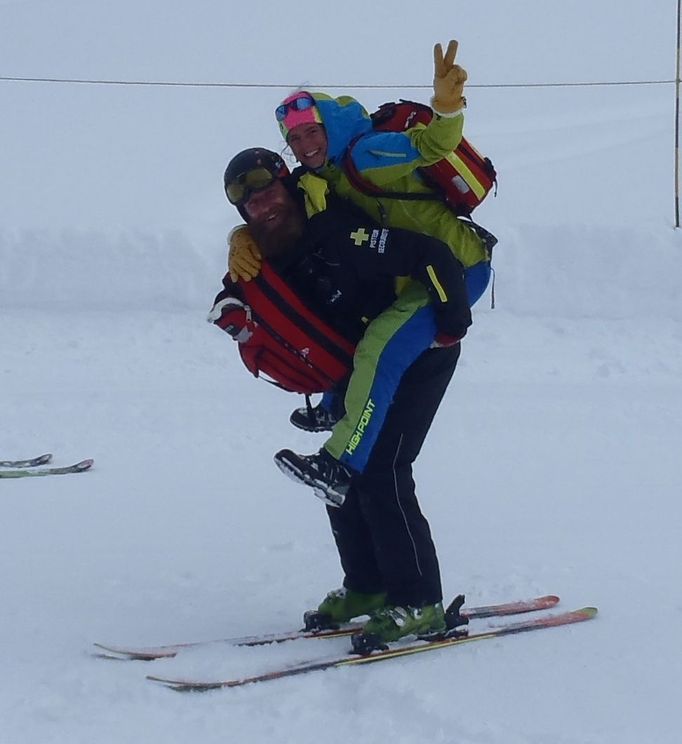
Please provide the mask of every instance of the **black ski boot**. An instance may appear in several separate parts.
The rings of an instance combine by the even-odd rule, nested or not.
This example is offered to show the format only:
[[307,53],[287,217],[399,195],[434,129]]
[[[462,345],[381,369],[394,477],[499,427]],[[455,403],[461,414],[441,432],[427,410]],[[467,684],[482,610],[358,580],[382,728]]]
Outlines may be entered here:
[[287,449],[279,451],[274,457],[275,462],[279,469],[296,482],[313,487],[316,496],[332,507],[339,507],[343,505],[350,486],[351,474],[344,466],[323,448],[316,453],[309,455],[299,455]]
[[290,421],[296,428],[310,432],[318,432],[331,431],[338,420],[334,414],[323,407],[321,403],[314,407],[312,406],[295,409],[290,416]]

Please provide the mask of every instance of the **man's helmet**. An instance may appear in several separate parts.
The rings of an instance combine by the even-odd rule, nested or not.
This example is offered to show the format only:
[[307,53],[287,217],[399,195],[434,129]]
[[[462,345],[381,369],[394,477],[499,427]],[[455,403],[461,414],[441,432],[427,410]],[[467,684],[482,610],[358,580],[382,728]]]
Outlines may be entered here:
[[246,219],[243,206],[252,193],[265,188],[277,179],[283,179],[290,175],[290,171],[279,154],[263,148],[249,148],[238,153],[229,163],[224,174],[224,187],[227,198],[238,210],[242,216]]

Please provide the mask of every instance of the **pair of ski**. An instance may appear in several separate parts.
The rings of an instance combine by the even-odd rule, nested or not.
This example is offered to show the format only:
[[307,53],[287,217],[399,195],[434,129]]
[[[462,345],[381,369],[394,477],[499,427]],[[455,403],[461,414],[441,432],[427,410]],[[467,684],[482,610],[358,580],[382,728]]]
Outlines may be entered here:
[[[362,665],[443,648],[545,628],[582,622],[595,616],[598,610],[592,606],[581,609],[498,626],[485,631],[467,635],[456,629],[438,639],[400,643],[387,649],[360,656],[347,654],[320,660],[312,660],[255,676],[226,680],[206,680],[178,679],[149,675],[147,679],[178,691],[203,691],[234,687],[327,669],[355,665]],[[304,638],[336,638],[349,636],[360,631],[363,623],[349,623],[337,629],[314,631],[304,630],[273,634],[221,639],[142,648],[129,648],[96,643],[100,657],[123,660],[151,660],[173,658],[183,650],[216,644],[226,644],[240,646],[257,646]],[[462,609],[460,615],[469,620],[514,615],[552,608],[559,602],[559,598],[553,594],[522,601]]]
[[49,464],[52,460],[53,455],[48,453],[31,459],[0,461],[0,468],[12,468],[8,470],[0,470],[0,478],[14,478],[69,474],[83,472],[90,469],[95,462],[91,459],[86,459],[72,465],[60,467],[53,467],[34,470],[31,468],[37,468],[41,466]]

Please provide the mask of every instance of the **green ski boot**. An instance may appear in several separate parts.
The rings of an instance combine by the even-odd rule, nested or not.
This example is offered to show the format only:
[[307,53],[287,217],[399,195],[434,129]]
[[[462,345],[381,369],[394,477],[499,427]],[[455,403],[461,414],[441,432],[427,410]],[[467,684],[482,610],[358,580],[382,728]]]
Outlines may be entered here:
[[309,611],[304,614],[305,630],[318,630],[338,627],[341,624],[363,615],[369,615],[385,606],[386,593],[361,593],[350,589],[342,588],[328,593],[317,609]]
[[444,636],[447,632],[446,618],[442,603],[417,608],[413,607],[390,606],[382,608],[374,612],[360,633],[353,635],[351,640],[353,649],[356,653],[366,654],[378,649],[386,649],[388,643],[396,641],[407,636],[415,636],[427,639],[433,639]]

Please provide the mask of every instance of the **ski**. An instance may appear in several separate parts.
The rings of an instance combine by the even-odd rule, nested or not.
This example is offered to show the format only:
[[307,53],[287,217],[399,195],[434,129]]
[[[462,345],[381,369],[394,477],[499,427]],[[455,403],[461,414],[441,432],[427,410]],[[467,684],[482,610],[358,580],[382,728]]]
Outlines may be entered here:
[[[126,647],[96,643],[93,645],[100,650],[99,656],[113,659],[147,661],[174,657],[182,650],[217,644],[240,646],[259,646],[299,639],[330,638],[347,637],[362,630],[363,622],[346,623],[339,628],[320,630],[297,630],[278,633],[257,635],[145,647]],[[461,615],[469,619],[477,619],[526,613],[554,607],[559,601],[559,597],[555,595],[547,595],[525,600],[461,609]]]
[[30,459],[20,460],[0,461],[0,467],[11,468],[25,468],[34,467],[47,464],[52,460],[53,454],[45,454]]
[[227,680],[199,680],[166,678],[152,675],[147,676],[148,680],[155,682],[177,691],[204,691],[242,686],[254,683],[269,681],[311,672],[347,666],[363,665],[446,648],[530,631],[582,622],[595,617],[598,611],[596,607],[585,607],[577,610],[520,622],[499,626],[487,631],[464,636],[457,634],[439,640],[415,642],[396,646],[364,656],[352,655],[344,655],[321,660],[313,660],[300,663],[296,665],[253,676]]
[[0,479],[5,478],[14,478],[58,475],[84,472],[90,469],[94,463],[94,459],[87,459],[69,466],[47,468],[36,470],[20,469],[0,471]]

